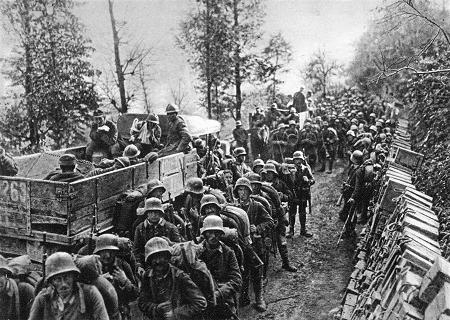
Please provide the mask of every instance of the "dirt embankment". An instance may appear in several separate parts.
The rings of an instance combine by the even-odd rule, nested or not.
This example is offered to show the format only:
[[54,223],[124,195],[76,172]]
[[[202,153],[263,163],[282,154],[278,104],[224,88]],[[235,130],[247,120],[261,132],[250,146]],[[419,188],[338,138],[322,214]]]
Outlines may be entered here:
[[352,259],[356,241],[343,240],[337,248],[336,243],[343,224],[338,218],[338,208],[334,205],[340,194],[340,189],[345,178],[343,165],[339,165],[333,174],[315,173],[316,184],[312,188],[312,215],[307,217],[308,230],[315,236],[307,239],[298,235],[300,225],[296,226],[296,234],[293,239],[288,239],[289,252],[291,260],[300,270],[296,273],[290,273],[282,271],[280,257],[275,258],[272,257],[265,297],[268,304],[268,309],[265,313],[259,314],[250,306],[240,310],[240,319],[315,320],[332,318],[328,315],[330,310],[340,305],[340,299],[353,268]]

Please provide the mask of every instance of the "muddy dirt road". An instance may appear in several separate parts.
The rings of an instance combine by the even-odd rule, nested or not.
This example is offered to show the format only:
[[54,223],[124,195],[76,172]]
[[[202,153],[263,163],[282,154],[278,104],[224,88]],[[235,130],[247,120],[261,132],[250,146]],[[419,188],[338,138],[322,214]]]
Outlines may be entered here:
[[275,262],[272,256],[265,297],[268,304],[268,310],[264,313],[258,313],[251,306],[241,309],[239,317],[246,320],[254,319],[301,320],[321,320],[333,318],[328,315],[330,310],[340,305],[340,299],[349,277],[353,269],[352,258],[356,242],[347,240],[336,247],[336,243],[343,224],[338,220],[335,203],[339,196],[343,178],[343,165],[338,165],[338,167],[332,174],[320,173],[315,174],[316,183],[312,188],[312,215],[307,217],[308,231],[314,235],[312,238],[306,239],[298,234],[300,226],[296,227],[296,234],[293,239],[288,239],[289,251],[292,263],[300,269],[297,273],[289,273],[281,269],[281,263],[278,256]]

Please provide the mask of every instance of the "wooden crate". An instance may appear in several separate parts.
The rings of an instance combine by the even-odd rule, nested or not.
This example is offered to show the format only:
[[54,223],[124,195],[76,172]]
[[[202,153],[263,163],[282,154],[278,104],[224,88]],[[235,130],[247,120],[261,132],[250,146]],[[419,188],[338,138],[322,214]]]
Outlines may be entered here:
[[425,309],[425,319],[430,320],[439,320],[442,315],[450,316],[450,283],[445,282],[440,289],[438,293],[431,302]]
[[430,303],[435,297],[446,282],[450,282],[450,263],[442,257],[438,256],[435,260],[432,266],[428,271],[424,277],[421,284],[420,291],[420,298],[424,301]]
[[424,155],[401,147],[399,147],[395,156],[394,161],[394,162],[399,164],[412,170],[415,171],[420,167],[423,161]]

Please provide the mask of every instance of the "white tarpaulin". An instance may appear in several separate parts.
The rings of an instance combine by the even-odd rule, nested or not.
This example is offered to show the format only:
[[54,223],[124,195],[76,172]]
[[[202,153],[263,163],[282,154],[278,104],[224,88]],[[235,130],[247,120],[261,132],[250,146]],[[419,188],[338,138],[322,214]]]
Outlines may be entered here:
[[199,136],[207,134],[219,132],[221,130],[221,126],[220,122],[216,121],[217,120],[206,119],[199,116],[187,115],[180,115],[185,120],[189,133],[193,136]]

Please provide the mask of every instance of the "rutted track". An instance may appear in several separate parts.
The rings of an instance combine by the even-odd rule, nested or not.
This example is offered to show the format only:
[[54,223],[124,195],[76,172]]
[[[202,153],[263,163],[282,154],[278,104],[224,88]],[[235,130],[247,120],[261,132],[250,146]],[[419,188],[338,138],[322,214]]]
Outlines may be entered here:
[[356,242],[347,240],[336,247],[336,243],[343,224],[337,217],[338,208],[334,205],[340,194],[343,179],[345,179],[344,166],[341,160],[333,174],[315,173],[316,184],[312,188],[312,215],[307,217],[308,230],[315,235],[311,238],[307,239],[298,235],[300,225],[296,226],[296,234],[293,239],[288,239],[289,253],[292,263],[300,269],[297,273],[290,273],[282,271],[279,257],[274,260],[271,256],[271,266],[268,276],[269,280],[265,290],[265,295],[268,309],[265,313],[259,314],[250,306],[240,310],[239,319],[286,319],[299,320],[306,319],[310,320],[327,319],[331,318],[328,314],[330,310],[340,305],[340,298],[353,269],[352,257]]

